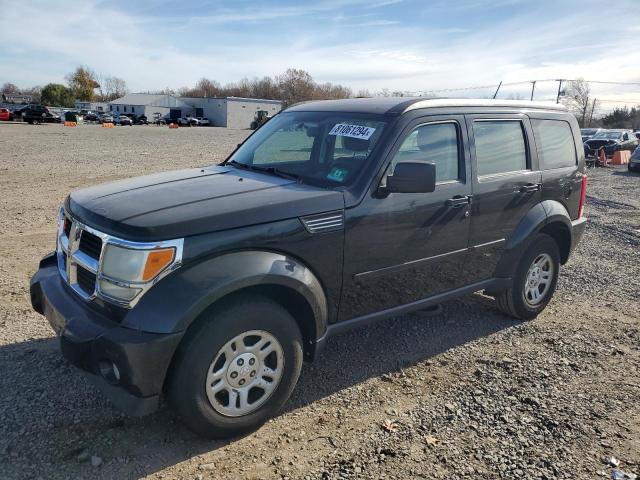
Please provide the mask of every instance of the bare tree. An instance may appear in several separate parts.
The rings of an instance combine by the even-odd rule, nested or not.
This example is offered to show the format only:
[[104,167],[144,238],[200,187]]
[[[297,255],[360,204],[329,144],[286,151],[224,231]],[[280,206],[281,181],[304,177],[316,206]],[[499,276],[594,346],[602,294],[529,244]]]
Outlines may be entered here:
[[1,93],[8,94],[20,94],[21,90],[14,84],[9,82],[5,82],[2,86],[0,90]]
[[312,99],[315,85],[313,80],[310,74],[303,70],[290,68],[284,73],[276,78],[280,91],[281,99],[288,106],[303,101]]
[[574,114],[577,117],[580,127],[586,126],[591,106],[592,99],[590,93],[590,88],[588,83],[584,79],[580,78],[580,79],[569,81],[565,91],[565,95],[563,98],[563,102]]
[[369,98],[373,97],[373,94],[367,89],[361,89],[357,91],[356,98]]

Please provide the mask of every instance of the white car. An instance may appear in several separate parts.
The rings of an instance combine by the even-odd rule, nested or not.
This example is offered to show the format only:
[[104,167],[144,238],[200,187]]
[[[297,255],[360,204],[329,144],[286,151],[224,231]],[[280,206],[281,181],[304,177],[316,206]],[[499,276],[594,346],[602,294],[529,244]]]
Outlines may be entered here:
[[206,117],[197,117],[195,118],[199,121],[199,125],[202,126],[211,126],[211,124],[210,120]]
[[194,122],[195,119],[191,117],[181,117],[176,120],[176,121],[178,125],[183,126],[194,126],[198,125],[197,121]]

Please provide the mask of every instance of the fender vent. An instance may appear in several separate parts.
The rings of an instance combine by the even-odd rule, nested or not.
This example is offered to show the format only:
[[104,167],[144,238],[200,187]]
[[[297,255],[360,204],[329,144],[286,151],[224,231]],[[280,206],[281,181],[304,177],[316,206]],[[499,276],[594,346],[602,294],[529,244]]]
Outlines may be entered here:
[[342,210],[327,213],[300,218],[301,220],[308,231],[313,234],[318,233],[323,233],[341,230],[344,228],[344,218]]

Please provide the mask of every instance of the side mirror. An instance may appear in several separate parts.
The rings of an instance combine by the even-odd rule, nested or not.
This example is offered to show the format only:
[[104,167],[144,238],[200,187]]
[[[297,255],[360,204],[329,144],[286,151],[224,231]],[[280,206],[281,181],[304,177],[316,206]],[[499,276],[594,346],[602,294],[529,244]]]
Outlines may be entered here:
[[434,163],[416,162],[400,162],[395,167],[393,175],[387,176],[387,188],[389,192],[406,193],[428,193],[434,191],[436,182],[436,167]]

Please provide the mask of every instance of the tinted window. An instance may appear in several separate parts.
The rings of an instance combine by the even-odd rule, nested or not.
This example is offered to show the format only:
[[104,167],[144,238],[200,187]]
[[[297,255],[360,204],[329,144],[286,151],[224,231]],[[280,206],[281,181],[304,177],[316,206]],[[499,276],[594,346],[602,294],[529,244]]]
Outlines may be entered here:
[[476,121],[473,125],[478,176],[518,171],[527,169],[526,148],[522,124],[518,121]]
[[423,125],[416,128],[406,137],[395,156],[393,161],[394,167],[398,162],[409,161],[421,161],[436,164],[436,181],[440,182],[460,179],[459,158],[459,140],[457,124],[453,123],[440,123]]
[[317,123],[307,122],[304,128],[293,128],[289,125],[277,130],[260,145],[255,150],[253,160],[253,164],[264,164],[298,162],[306,162],[310,160],[314,140],[314,136],[308,135],[306,131],[319,128]]
[[541,161],[541,166],[545,169],[551,169],[576,165],[576,154],[573,137],[570,126],[567,122],[555,120],[532,120],[532,124],[537,146],[538,156]]
[[276,115],[252,135],[247,140],[231,157],[229,161],[247,165],[255,164],[264,167],[272,167],[301,177],[302,181],[322,186],[346,185],[353,181],[367,162],[383,132],[386,124],[384,117],[377,115],[336,112],[315,112],[293,111]]

